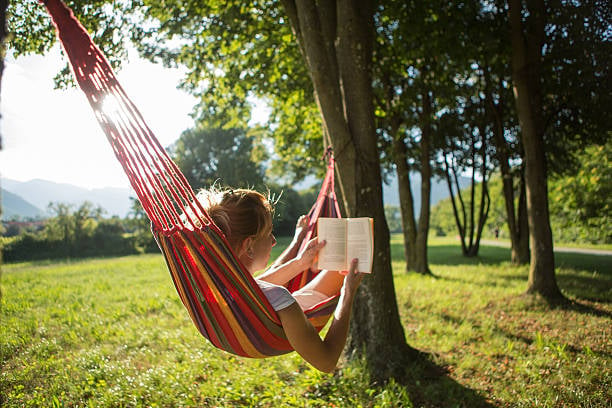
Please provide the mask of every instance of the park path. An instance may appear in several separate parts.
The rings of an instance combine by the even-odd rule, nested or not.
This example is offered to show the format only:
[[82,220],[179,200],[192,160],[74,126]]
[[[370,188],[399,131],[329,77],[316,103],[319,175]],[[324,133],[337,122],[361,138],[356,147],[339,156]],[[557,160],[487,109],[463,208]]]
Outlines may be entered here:
[[[612,250],[599,249],[583,248],[565,247],[559,246],[555,246],[554,249],[555,252],[560,252],[577,253],[594,255],[607,256],[612,256]],[[510,242],[502,240],[481,240],[481,245],[497,246],[501,247],[510,248]]]

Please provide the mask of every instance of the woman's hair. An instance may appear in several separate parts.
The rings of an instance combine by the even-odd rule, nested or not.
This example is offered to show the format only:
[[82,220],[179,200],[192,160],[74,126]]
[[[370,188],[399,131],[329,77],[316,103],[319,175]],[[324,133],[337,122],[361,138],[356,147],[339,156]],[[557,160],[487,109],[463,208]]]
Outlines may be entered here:
[[199,191],[197,197],[215,224],[224,232],[229,243],[234,249],[238,249],[244,240],[252,236],[257,240],[270,234],[272,230],[273,207],[265,196],[256,191],[248,189],[229,189],[221,190],[214,188]]

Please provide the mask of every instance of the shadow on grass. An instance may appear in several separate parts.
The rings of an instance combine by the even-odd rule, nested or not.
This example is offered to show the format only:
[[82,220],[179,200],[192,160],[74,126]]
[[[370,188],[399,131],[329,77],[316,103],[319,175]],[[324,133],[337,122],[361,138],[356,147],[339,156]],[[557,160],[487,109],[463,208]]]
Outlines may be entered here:
[[[606,310],[596,308],[591,305],[580,302],[580,301],[568,300],[557,307],[564,310],[577,312],[583,314],[587,314],[600,317],[604,317],[612,319],[612,314]],[[604,301],[596,300],[595,302],[605,303]]]
[[595,302],[608,303],[612,303],[612,279],[602,277],[597,275],[589,276],[585,276],[585,274],[575,273],[559,273],[556,275],[558,285],[565,295],[573,298]]
[[449,368],[437,363],[435,355],[416,351],[409,362],[405,366],[405,377],[397,381],[406,389],[414,406],[423,407],[472,407],[477,408],[496,407],[492,402],[478,392],[459,383],[450,376]]
[[555,255],[555,263],[557,268],[565,268],[578,269],[600,274],[612,279],[612,256],[606,255],[598,255],[575,252],[557,252]]
[[[472,257],[467,257],[462,254],[461,247],[457,244],[447,244],[443,245],[430,245],[428,248],[428,260],[430,264],[439,265],[477,265],[481,264],[490,265],[497,265],[511,262],[511,252],[509,248],[489,245],[481,245],[478,256]],[[608,255],[600,255],[577,252],[555,252],[555,262],[557,267],[578,269],[598,273],[612,277],[612,256]],[[404,259],[404,252],[403,244],[399,242],[392,242],[391,247],[392,259]]]
[[[428,247],[428,260],[430,264],[441,265],[477,265],[481,264],[492,265],[496,265],[509,262],[510,258],[510,250],[506,248],[489,246],[481,246],[478,257],[466,257],[462,255],[461,248],[457,245],[434,245]],[[404,259],[403,249],[403,245],[393,242],[391,250],[393,259]]]

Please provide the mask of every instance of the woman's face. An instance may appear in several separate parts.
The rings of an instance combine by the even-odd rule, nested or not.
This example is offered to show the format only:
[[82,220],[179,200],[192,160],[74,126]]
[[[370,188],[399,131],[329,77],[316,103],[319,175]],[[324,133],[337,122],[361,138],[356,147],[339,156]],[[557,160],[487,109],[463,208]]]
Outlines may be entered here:
[[267,265],[269,261],[272,247],[276,245],[276,241],[275,237],[271,231],[269,234],[263,237],[256,241],[253,245],[253,251],[254,255],[253,260],[252,270],[255,271],[263,270]]

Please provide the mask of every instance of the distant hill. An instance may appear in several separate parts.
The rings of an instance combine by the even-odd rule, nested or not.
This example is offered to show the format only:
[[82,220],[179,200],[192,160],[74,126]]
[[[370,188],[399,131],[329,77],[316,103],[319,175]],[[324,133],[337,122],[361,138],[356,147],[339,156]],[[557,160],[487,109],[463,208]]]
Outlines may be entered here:
[[24,218],[35,218],[44,216],[44,211],[28,202],[19,196],[4,189],[1,190],[2,214],[2,219],[7,220],[17,216]]
[[94,205],[102,207],[106,211],[105,216],[111,216],[116,215],[124,218],[130,210],[130,201],[129,197],[134,195],[128,188],[109,188],[87,189],[68,184],[54,182],[38,179],[23,182],[7,179],[1,180],[3,190],[18,196],[39,209],[43,209],[45,213],[50,202],[58,202],[72,204],[77,206],[86,201],[92,202]]

